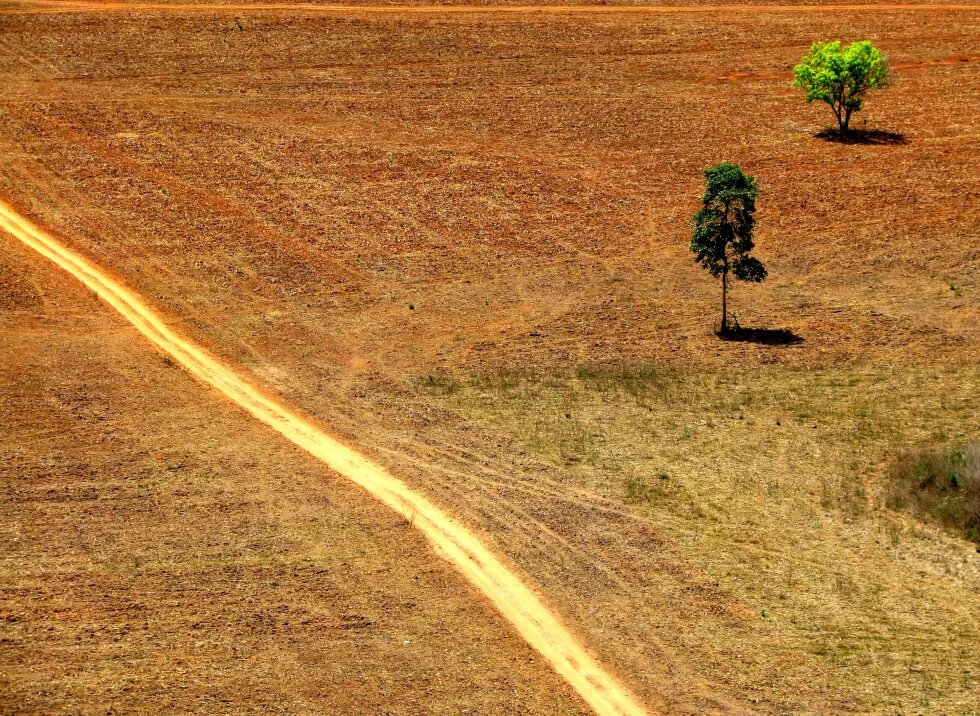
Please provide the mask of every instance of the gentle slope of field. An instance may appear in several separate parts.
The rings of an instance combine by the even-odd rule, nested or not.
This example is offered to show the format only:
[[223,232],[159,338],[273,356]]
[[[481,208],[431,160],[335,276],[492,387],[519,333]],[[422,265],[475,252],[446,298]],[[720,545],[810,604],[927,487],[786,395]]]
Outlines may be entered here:
[[[978,555],[972,545],[884,508],[888,461],[896,449],[975,440],[980,319],[976,157],[980,12],[921,6],[913,10],[629,13],[386,13],[183,8],[5,14],[0,30],[0,195],[19,211],[121,278],[217,356],[240,365],[473,531],[524,576],[570,628],[639,698],[679,713],[969,713],[974,709]],[[786,345],[715,340],[719,287],[694,266],[686,244],[706,164],[734,160],[760,179],[758,247],[772,278],[760,286],[736,286],[732,298],[742,326],[791,331],[800,341]],[[833,119],[828,109],[804,105],[787,72],[815,38],[874,39],[897,67],[892,87],[870,99],[857,124],[891,133],[886,143],[838,145],[813,136]]]
[[454,714],[467,713],[589,714],[565,684],[428,545],[407,520],[378,507],[374,500],[162,359],[135,331],[57,269],[38,264],[35,255],[5,236],[0,244],[0,332],[3,434],[0,440],[0,479],[5,497],[0,508],[0,635],[0,712],[64,714],[103,708],[122,713],[326,713]]
[[646,710],[592,658],[531,590],[476,537],[425,498],[351,448],[337,441],[307,418],[265,394],[233,367],[224,365],[205,350],[177,334],[145,302],[126,287],[0,202],[0,228],[62,269],[121,314],[171,360],[252,416],[360,487],[410,523],[486,597],[532,648],[539,652],[600,716],[643,715]]

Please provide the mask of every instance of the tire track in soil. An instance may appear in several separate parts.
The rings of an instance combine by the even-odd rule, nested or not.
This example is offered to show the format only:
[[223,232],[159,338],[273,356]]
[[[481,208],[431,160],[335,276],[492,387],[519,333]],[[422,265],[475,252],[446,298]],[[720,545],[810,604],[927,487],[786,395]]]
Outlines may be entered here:
[[375,464],[333,438],[292,409],[260,391],[199,346],[175,334],[142,299],[76,253],[17,214],[12,208],[0,201],[0,228],[76,278],[133,324],[144,336],[198,379],[221,392],[226,397],[343,476],[358,484],[425,534],[437,552],[450,561],[493,605],[600,716],[643,716],[648,711],[597,663],[532,591],[467,529],[450,518],[432,503]]

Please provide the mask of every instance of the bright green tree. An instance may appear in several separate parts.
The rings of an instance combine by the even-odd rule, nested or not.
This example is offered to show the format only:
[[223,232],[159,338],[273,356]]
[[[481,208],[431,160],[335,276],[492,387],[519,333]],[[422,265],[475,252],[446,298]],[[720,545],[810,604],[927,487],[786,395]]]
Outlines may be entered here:
[[842,48],[840,41],[815,43],[800,63],[794,68],[795,76],[793,86],[805,90],[807,103],[819,100],[826,103],[832,108],[838,121],[841,134],[847,134],[851,115],[861,109],[864,97],[868,91],[886,87],[889,71],[887,60],[869,41],[859,41]]
[[703,206],[694,216],[694,229],[690,246],[696,257],[696,261],[714,277],[721,277],[722,289],[722,315],[720,333],[729,331],[727,315],[729,273],[739,280],[759,283],[767,277],[767,271],[759,260],[749,255],[754,246],[752,238],[757,187],[753,177],[744,173],[738,165],[733,163],[721,163],[704,170],[706,187],[702,200]]

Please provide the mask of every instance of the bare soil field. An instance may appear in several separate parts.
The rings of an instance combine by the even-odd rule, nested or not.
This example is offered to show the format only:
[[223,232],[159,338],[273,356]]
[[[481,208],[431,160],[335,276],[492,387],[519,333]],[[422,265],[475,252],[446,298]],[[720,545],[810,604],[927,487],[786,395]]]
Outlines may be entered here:
[[311,458],[256,425],[137,340],[128,325],[6,236],[0,254],[4,279],[0,378],[3,390],[0,476],[4,497],[1,509],[0,711],[4,713],[208,713],[587,714],[563,683],[427,545],[407,521],[387,512]]
[[[970,9],[892,6],[813,12],[791,7],[682,12],[440,12],[206,7],[56,8],[20,4],[0,15],[0,196],[145,296],[185,332],[325,424],[467,524],[530,583],[604,663],[655,710],[676,713],[976,713],[980,558],[973,545],[884,508],[885,466],[896,448],[979,437],[980,221],[976,214],[980,14]],[[60,284],[43,262],[6,242],[2,282],[4,433],[7,484],[120,496],[121,502],[90,511],[71,501],[40,518],[35,503],[5,502],[4,582],[19,585],[2,652],[6,704],[43,711],[54,698],[76,710],[95,710],[115,679],[135,677],[121,710],[159,701],[185,668],[202,684],[261,679],[226,711],[269,710],[263,699],[300,679],[308,699],[283,710],[419,713],[501,712],[573,713],[580,707],[478,598],[393,517],[242,418],[162,361],[90,297]],[[788,330],[803,340],[786,345],[717,340],[718,287],[694,265],[686,245],[707,164],[736,160],[760,181],[758,248],[772,275],[762,286],[736,286],[732,300],[742,326]],[[895,79],[857,118],[894,141],[847,145],[816,138],[833,117],[790,88],[791,67],[816,38],[872,39],[893,61]],[[104,607],[138,598],[188,661],[163,661],[123,639],[137,666],[105,665],[99,689],[63,676],[110,659],[116,634],[82,638],[76,622],[37,641],[64,601]],[[412,615],[335,648],[336,629],[305,627],[298,640],[238,622],[253,604],[321,609],[321,593],[380,624],[381,604],[404,599],[421,605]],[[388,635],[433,629],[441,602],[452,604],[459,623],[408,657]],[[195,610],[211,579],[223,583],[212,633],[215,643],[194,636]],[[386,689],[367,700],[337,679],[357,671]],[[66,382],[99,408],[41,400]],[[246,639],[251,668],[226,666],[236,640]],[[173,596],[173,573],[189,576],[191,596]],[[132,631],[148,619],[132,612],[112,617]],[[351,570],[316,577],[316,559]],[[172,710],[211,710],[189,695]],[[347,557],[347,530],[368,556]],[[117,481],[124,466],[148,484]],[[49,702],[27,699],[43,680]],[[30,552],[16,530],[36,530]],[[336,648],[334,662],[309,657]],[[299,533],[308,518],[324,530]]]

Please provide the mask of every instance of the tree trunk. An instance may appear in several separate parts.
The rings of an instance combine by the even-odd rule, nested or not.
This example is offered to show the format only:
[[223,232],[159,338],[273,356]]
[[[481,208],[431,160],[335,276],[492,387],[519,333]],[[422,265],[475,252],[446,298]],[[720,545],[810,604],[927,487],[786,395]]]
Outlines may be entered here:
[[727,311],[727,268],[722,272],[722,316],[720,332],[725,334],[728,330]]
[[851,114],[851,109],[847,108],[845,112],[843,119],[841,123],[841,130],[842,134],[847,134],[849,130],[849,121]]

